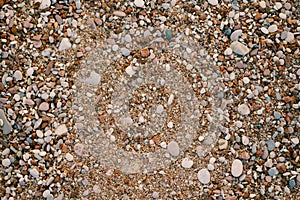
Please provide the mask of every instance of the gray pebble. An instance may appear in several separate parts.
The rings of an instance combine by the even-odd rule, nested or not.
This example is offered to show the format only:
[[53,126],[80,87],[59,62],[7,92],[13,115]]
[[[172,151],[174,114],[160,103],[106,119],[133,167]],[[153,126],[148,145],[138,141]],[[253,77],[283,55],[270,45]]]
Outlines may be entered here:
[[273,151],[275,147],[275,142],[272,140],[268,140],[267,143],[268,149],[269,151]]
[[121,48],[121,54],[126,57],[130,55],[130,51],[126,48],[122,47],[124,48]]
[[276,167],[272,167],[274,168],[270,168],[268,171],[269,176],[271,176],[272,177],[277,175],[278,173],[278,169],[277,171]]

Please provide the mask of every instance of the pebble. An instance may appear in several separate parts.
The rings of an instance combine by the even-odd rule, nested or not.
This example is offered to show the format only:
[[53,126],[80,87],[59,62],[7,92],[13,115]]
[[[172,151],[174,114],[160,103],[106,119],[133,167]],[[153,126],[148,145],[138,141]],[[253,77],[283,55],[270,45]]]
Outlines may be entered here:
[[269,30],[267,28],[263,27],[261,27],[260,31],[261,29],[262,33],[267,34],[269,34]]
[[290,42],[294,40],[294,34],[290,32],[287,32],[286,35],[285,41]]
[[127,14],[121,11],[115,11],[112,13],[116,16],[121,17],[125,17],[126,15]]
[[42,10],[47,8],[50,7],[51,3],[51,0],[42,0],[40,5],[39,8],[40,9]]
[[241,43],[237,41],[235,41],[231,43],[230,47],[234,53],[238,54],[239,55],[244,56],[250,52],[249,48]]
[[52,193],[48,190],[45,190],[43,193],[43,197],[46,198]]
[[99,192],[101,191],[99,186],[98,185],[94,185],[93,187],[93,191],[97,194],[101,193]]
[[16,70],[13,76],[16,80],[17,81],[22,80],[22,75],[21,71],[17,70],[17,72]]
[[10,134],[8,133],[12,132],[12,127],[8,120],[7,119],[5,113],[1,108],[0,111],[0,118],[2,122],[3,126],[2,124],[3,132],[3,134]]
[[98,85],[100,82],[101,77],[100,74],[99,74],[94,71],[93,70],[90,74],[90,75],[87,79],[86,78],[84,82],[88,84],[94,85]]
[[121,47],[121,51],[120,49],[122,55],[126,57],[130,55],[130,50],[124,47],[122,49]]
[[243,33],[241,29],[237,30],[235,30],[231,35],[230,37],[231,41],[235,41],[239,39],[239,38],[242,34]]
[[242,115],[249,115],[250,114],[250,110],[248,106],[245,104],[240,104],[238,107],[238,112]]
[[167,150],[172,156],[177,157],[179,155],[180,151],[178,143],[174,141],[172,141],[168,144],[167,149]]
[[232,50],[231,48],[227,48],[224,52],[224,55],[227,56],[231,55],[233,51]]
[[193,160],[192,160],[188,158],[184,158],[182,161],[181,166],[182,164],[182,167],[187,169],[191,168],[193,164]]
[[74,158],[72,154],[68,153],[66,153],[65,157],[67,161],[71,162],[72,160],[73,162],[73,158]]
[[281,116],[280,112],[275,111],[274,114],[274,118],[278,120],[278,118],[279,120]]
[[163,113],[164,109],[165,108],[161,105],[158,105],[156,109],[156,113],[159,114]]
[[290,180],[289,182],[289,186],[290,188],[294,188],[296,185],[296,184],[295,180]]
[[219,5],[218,4],[218,0],[208,0],[208,3],[213,6]]
[[39,110],[42,111],[48,111],[49,109],[49,104],[46,102],[44,102],[39,105]]
[[271,34],[272,33],[277,31],[277,25],[274,24],[274,25],[269,26],[268,30]]
[[291,138],[292,143],[295,145],[299,144],[299,138],[295,137],[297,138]]
[[10,159],[7,158],[2,160],[2,165],[5,167],[9,167],[11,163]]
[[140,8],[144,7],[145,2],[142,0],[135,0],[134,3],[136,7],[140,7]]
[[34,168],[29,170],[30,175],[34,177],[35,178],[39,177],[39,172]]
[[56,128],[55,132],[56,133],[54,134],[59,136],[68,132],[68,130],[65,124],[61,124],[63,125],[60,125]]
[[267,141],[268,150],[271,151],[273,151],[275,148],[275,142],[274,141],[270,139],[270,140]]
[[32,76],[34,72],[34,69],[31,67],[27,69],[26,75],[28,76]]
[[241,161],[239,159],[235,159],[232,164],[231,168],[231,172],[234,177],[239,177],[242,173],[243,169],[243,165]]
[[276,167],[272,167],[274,168],[270,168],[268,171],[269,176],[271,176],[272,177],[277,175],[278,173],[278,169],[277,171]]
[[152,198],[156,199],[159,198],[159,193],[155,191],[152,193]]
[[206,169],[202,169],[198,172],[197,176],[199,181],[203,184],[208,184],[210,181],[210,172]]
[[68,50],[72,46],[68,38],[63,38],[60,44],[58,49],[59,51]]
[[219,149],[222,150],[227,149],[228,143],[228,141],[224,139],[220,139],[218,142],[219,146]]
[[243,135],[242,138],[242,142],[244,146],[245,144],[245,146],[249,144],[249,138],[248,137]]

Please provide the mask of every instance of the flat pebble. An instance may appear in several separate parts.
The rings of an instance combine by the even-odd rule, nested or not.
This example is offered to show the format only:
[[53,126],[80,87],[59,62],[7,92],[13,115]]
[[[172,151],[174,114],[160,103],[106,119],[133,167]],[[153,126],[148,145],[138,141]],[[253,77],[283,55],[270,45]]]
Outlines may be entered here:
[[274,25],[269,26],[268,30],[271,34],[272,33],[277,31],[277,25],[274,24]]
[[274,141],[270,139],[270,140],[267,141],[268,150],[271,151],[273,151],[275,147],[275,142]]
[[239,105],[238,106],[238,112],[242,115],[249,115],[250,114],[250,110],[248,106],[245,104],[241,104]]
[[99,192],[101,191],[99,186],[98,185],[94,185],[93,187],[93,191],[97,194],[101,193]]
[[210,181],[210,172],[206,169],[202,169],[198,172],[197,176],[199,181],[203,184],[208,184]]
[[244,56],[250,52],[249,48],[243,44],[237,41],[235,41],[231,43],[230,47],[233,51],[235,53],[239,55]]
[[249,143],[249,138],[248,137],[243,135],[242,137],[242,141],[243,145],[248,145]]
[[218,4],[218,0],[208,0],[208,3],[213,6],[219,5]]
[[292,143],[296,145],[299,144],[299,138],[295,137],[296,138],[291,138]]
[[10,166],[11,163],[10,159],[7,158],[2,160],[2,164],[5,168],[6,167]]
[[156,199],[159,198],[159,193],[155,191],[152,193],[152,198]]
[[235,30],[231,35],[230,37],[231,41],[235,41],[239,39],[239,38],[242,34],[243,33],[242,30],[238,29],[240,30]]
[[116,16],[121,17],[125,17],[126,15],[127,14],[121,11],[115,11],[112,13]]
[[145,0],[135,0],[134,3],[136,7],[144,7],[145,2],[143,1]]
[[68,132],[68,130],[65,124],[61,124],[63,125],[60,125],[56,128],[55,132],[56,133],[54,134],[59,136]]
[[47,8],[50,7],[51,3],[51,0],[42,0],[40,5],[39,8],[40,9],[42,10]]
[[122,55],[126,57],[130,55],[130,50],[126,49],[128,48],[122,47],[124,48],[120,48],[122,49],[120,50]]
[[17,72],[16,70],[13,76],[17,81],[22,80],[22,76],[23,78],[21,71],[17,70]]
[[0,118],[1,120],[3,125],[2,126],[3,130],[3,134],[7,134],[11,132],[12,132],[12,127],[8,120],[7,119],[5,113],[1,108],[0,111]]
[[42,111],[48,111],[49,109],[49,104],[46,102],[44,102],[39,105],[39,110]]
[[68,153],[66,153],[65,157],[67,161],[71,162],[71,160],[72,162],[74,158],[72,154]]
[[234,177],[239,177],[242,173],[243,169],[243,165],[241,161],[239,159],[235,159],[232,164],[231,168],[231,172]]
[[269,34],[269,30],[267,28],[263,27],[261,27],[260,31],[261,29],[262,33],[267,34]]
[[231,48],[227,48],[224,52],[224,55],[228,56],[232,54],[232,52],[233,52]]
[[193,160],[192,160],[188,158],[184,158],[181,163],[182,167],[187,169],[192,167],[193,164]]
[[172,156],[177,157],[179,155],[180,151],[178,143],[174,141],[172,141],[168,144],[167,149],[167,150]]
[[37,178],[39,176],[39,172],[34,168],[29,170],[30,175],[34,177],[35,178]]
[[274,167],[272,169],[271,167],[268,171],[269,176],[271,176],[272,177],[277,175],[278,174],[278,170]]

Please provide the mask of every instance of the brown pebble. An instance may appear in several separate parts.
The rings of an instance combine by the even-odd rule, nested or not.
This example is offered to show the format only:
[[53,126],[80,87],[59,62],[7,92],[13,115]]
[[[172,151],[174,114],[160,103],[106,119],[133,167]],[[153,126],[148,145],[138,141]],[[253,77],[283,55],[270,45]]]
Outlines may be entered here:
[[141,55],[143,58],[147,58],[150,54],[150,52],[148,48],[145,48],[140,51]]

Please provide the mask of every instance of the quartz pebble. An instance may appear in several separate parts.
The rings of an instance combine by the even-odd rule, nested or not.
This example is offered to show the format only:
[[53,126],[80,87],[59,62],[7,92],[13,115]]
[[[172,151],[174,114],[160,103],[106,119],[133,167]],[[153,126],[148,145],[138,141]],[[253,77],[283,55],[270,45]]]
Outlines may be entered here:
[[208,0],[208,3],[213,6],[219,5],[218,4],[218,0]]
[[32,177],[37,178],[39,176],[39,172],[34,168],[32,169],[30,169],[29,172]]
[[39,9],[41,9],[42,10],[47,8],[50,7],[51,3],[51,0],[41,0],[41,5],[40,3]]
[[134,3],[136,7],[144,7],[145,2],[143,1],[145,0],[135,0]]
[[242,141],[243,145],[248,145],[249,143],[249,138],[248,137],[243,135],[242,137]]
[[68,130],[65,124],[61,124],[63,125],[60,125],[56,128],[55,132],[56,133],[54,134],[59,136],[68,132]]
[[208,184],[210,181],[210,172],[206,169],[202,169],[198,172],[197,176],[199,181],[203,184]]
[[188,158],[184,158],[181,163],[182,167],[187,169],[192,167],[193,163],[193,161],[192,160]]
[[271,34],[272,33],[277,31],[277,25],[271,25],[272,26],[269,26],[268,30]]
[[238,107],[238,112],[242,115],[249,115],[250,114],[250,110],[248,106],[245,104],[240,104]]
[[230,37],[231,41],[235,41],[239,39],[239,38],[242,34],[243,33],[242,30],[237,30],[233,32]]
[[176,157],[178,156],[180,152],[178,143],[174,141],[172,141],[168,144],[167,149],[167,150],[172,156]]
[[227,48],[224,52],[224,55],[228,56],[232,54],[232,49],[231,48]]
[[248,47],[241,43],[237,41],[235,41],[231,43],[230,47],[233,51],[235,53],[239,55],[244,56],[250,52],[250,49],[249,51]]
[[231,168],[231,172],[234,177],[239,177],[242,173],[243,169],[243,165],[241,161],[239,159],[235,159],[232,164]]

